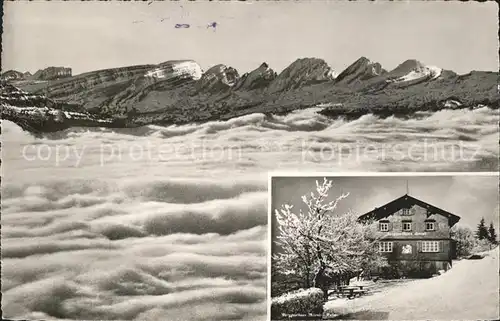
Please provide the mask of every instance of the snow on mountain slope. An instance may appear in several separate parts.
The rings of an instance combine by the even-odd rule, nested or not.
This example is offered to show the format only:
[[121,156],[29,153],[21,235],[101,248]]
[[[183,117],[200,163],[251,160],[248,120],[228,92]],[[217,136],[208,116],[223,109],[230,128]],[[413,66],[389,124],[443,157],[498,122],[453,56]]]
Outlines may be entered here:
[[325,306],[325,310],[338,314],[355,314],[363,311],[374,314],[381,313],[388,313],[387,319],[396,320],[413,320],[422,319],[445,320],[475,320],[479,319],[488,320],[498,319],[499,313],[499,295],[498,291],[499,277],[499,249],[498,247],[486,253],[485,259],[477,260],[465,260],[454,262],[452,269],[442,275],[428,279],[418,280],[378,293],[353,300],[346,300],[342,299],[329,301]]
[[388,82],[397,83],[412,81],[415,81],[429,79],[436,79],[442,74],[442,69],[438,67],[434,66],[428,66],[418,61],[414,60],[407,60],[402,64],[389,73],[394,75],[397,77],[392,77],[386,81]]
[[420,79],[425,78],[435,79],[439,77],[441,73],[441,69],[437,67],[433,66],[425,66],[425,67],[419,70],[413,70],[404,76],[393,81],[396,82],[400,82],[411,81]]
[[48,127],[45,129],[60,130],[77,124],[90,126],[95,125],[104,125],[113,123],[111,119],[100,119],[88,113],[71,110],[71,106],[61,103],[56,102],[43,95],[26,92],[14,86],[4,83],[0,83],[0,108],[2,120],[8,120],[16,123],[23,128],[30,130],[40,130],[41,128]]
[[441,76],[442,70],[442,69],[438,67],[434,66],[427,66],[428,70],[429,69],[432,76],[432,79],[436,79]]
[[159,67],[146,72],[145,76],[160,79],[167,79],[185,76],[191,77],[192,79],[197,80],[201,78],[202,74],[202,70],[200,66],[196,62],[188,60],[189,61],[168,61],[157,66]]
[[332,69],[329,71],[328,71],[326,76],[327,78],[336,79],[338,77],[338,73],[337,73]]

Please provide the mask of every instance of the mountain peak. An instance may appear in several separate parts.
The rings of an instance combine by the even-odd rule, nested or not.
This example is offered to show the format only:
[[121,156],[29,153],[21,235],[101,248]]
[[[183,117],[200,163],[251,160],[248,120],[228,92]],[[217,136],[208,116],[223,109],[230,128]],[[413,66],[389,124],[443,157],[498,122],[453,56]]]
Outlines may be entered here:
[[354,82],[359,82],[375,77],[379,76],[388,72],[378,63],[374,63],[367,58],[362,56],[353,63],[348,67],[341,73],[340,73],[336,79],[336,83],[350,84]]
[[210,68],[204,73],[198,81],[197,84],[198,89],[204,91],[217,92],[225,90],[235,85],[238,81],[240,77],[237,70],[232,67],[223,64],[219,64]]
[[323,59],[315,58],[299,58],[282,71],[274,81],[270,84],[270,91],[275,92],[299,88],[299,87],[334,80],[334,74],[332,69]]
[[354,62],[357,63],[370,64],[371,62],[367,57],[363,56],[359,58],[357,58],[359,59]]
[[264,88],[268,86],[277,76],[276,72],[273,71],[266,62],[263,62],[258,68],[248,73],[245,73],[234,87],[235,90],[252,90],[260,88]]
[[412,83],[419,82],[423,81],[427,79],[437,79],[442,74],[442,69],[438,67],[434,66],[429,66],[415,59],[410,59],[405,61],[399,65],[388,74],[388,82],[397,83]]
[[415,59],[410,59],[406,60],[390,72],[392,72],[407,71],[420,69],[426,66],[425,65],[425,64]]
[[55,80],[65,78],[70,78],[72,75],[72,70],[71,68],[63,67],[56,67],[52,66],[44,69],[39,70],[34,74],[33,75],[33,79],[36,80]]
[[[224,120],[253,113],[285,113],[301,108],[316,106],[327,107],[322,115],[354,117],[370,112],[383,116],[395,113],[413,113],[418,110],[433,110],[437,108],[467,108],[479,104],[498,107],[498,99],[496,94],[497,72],[476,72],[460,76],[452,72],[424,64],[414,59],[405,60],[393,71],[387,72],[376,62],[371,61],[366,57],[360,57],[333,81],[332,70],[324,60],[316,58],[303,58],[295,60],[277,76],[266,62],[256,61],[255,69],[239,77],[235,68],[221,64],[213,66],[202,74],[200,66],[191,60],[169,61],[159,64],[130,66],[94,71],[55,81],[18,81],[14,79],[10,83],[31,94],[21,92],[11,87],[0,87],[0,103],[13,107],[1,109],[3,114],[22,124],[26,120],[32,127],[42,123],[34,118],[18,118],[17,107],[43,108],[52,105],[65,111],[92,111],[91,117],[112,117],[120,122],[109,121],[110,126],[132,126],[148,124],[176,124],[212,120]],[[63,125],[81,124],[102,125],[84,115],[78,119],[70,113]],[[14,71],[9,73],[17,77],[20,73]],[[148,79],[147,75],[162,79]]]

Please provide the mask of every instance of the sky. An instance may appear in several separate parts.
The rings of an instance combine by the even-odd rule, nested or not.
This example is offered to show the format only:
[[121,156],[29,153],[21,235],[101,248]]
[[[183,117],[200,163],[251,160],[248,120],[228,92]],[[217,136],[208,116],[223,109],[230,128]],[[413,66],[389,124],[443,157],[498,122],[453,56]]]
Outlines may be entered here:
[[[293,1],[263,2],[178,2],[170,1],[154,2],[149,6],[147,2],[47,1],[33,2],[16,1],[4,3],[4,27],[2,61],[2,70],[34,71],[50,66],[64,66],[73,68],[73,74],[107,68],[131,65],[156,63],[177,59],[194,59],[205,69],[220,63],[234,67],[242,73],[255,69],[265,60],[277,73],[298,58],[309,57],[322,58],[338,73],[360,57],[364,56],[390,70],[407,59],[416,59],[426,64],[453,70],[461,74],[476,70],[498,71],[498,12],[496,3],[421,1],[382,2]],[[186,23],[192,26],[188,29],[174,29],[176,23]],[[218,22],[216,30],[205,27],[212,22]]]
[[[481,218],[484,217],[487,225],[492,221],[495,227],[499,231],[499,178],[497,174],[493,176],[457,176],[379,177],[333,177],[327,178],[333,181],[333,186],[329,194],[329,200],[334,199],[342,193],[349,193],[348,197],[340,202],[337,210],[344,212],[351,210],[360,215],[364,214],[407,193],[407,179],[409,195],[461,217],[458,224],[475,230]],[[291,204],[297,212],[301,209],[306,212],[307,208],[300,197],[315,191],[315,183],[317,179],[321,183],[325,177],[278,177],[273,179],[272,186],[272,209],[279,209],[282,204]]]

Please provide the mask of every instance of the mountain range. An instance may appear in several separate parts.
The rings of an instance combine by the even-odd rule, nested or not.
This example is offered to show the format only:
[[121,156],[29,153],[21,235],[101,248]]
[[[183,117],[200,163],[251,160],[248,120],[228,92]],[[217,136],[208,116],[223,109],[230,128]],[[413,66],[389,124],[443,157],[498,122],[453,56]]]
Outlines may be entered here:
[[[322,58],[299,58],[278,74],[265,62],[252,71],[241,74],[233,67],[222,64],[216,65],[205,71],[193,60],[173,60],[158,64],[140,65],[94,71],[72,76],[70,68],[52,67],[39,72],[36,77],[17,71],[9,71],[3,74],[0,100],[3,106],[28,106],[29,102],[28,96],[44,97],[52,107],[88,115],[92,118],[110,119],[109,124],[124,126],[135,126],[154,123],[164,125],[227,119],[251,113],[286,113],[297,109],[315,106],[323,107],[322,113],[326,115],[355,117],[368,113],[383,115],[400,114],[408,115],[417,111],[450,108],[473,108],[481,104],[498,109],[500,97],[497,88],[499,72],[473,71],[464,75],[425,64],[414,59],[406,60],[389,72],[379,64],[362,56],[338,75]],[[10,91],[25,93],[25,99],[16,103]],[[71,127],[71,122],[62,122]]]
[[29,72],[22,72],[14,70],[9,70],[3,73],[0,78],[5,81],[20,81],[24,80],[45,81],[61,79],[73,76],[72,75],[72,69],[63,67],[50,67],[38,70],[34,75]]

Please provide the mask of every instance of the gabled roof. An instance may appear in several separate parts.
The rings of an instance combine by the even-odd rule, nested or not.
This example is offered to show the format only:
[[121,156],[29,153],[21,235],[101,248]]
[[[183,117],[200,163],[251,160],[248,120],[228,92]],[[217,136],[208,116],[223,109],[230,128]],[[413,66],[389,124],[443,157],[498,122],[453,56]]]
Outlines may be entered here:
[[358,218],[359,221],[363,221],[371,219],[379,220],[387,217],[393,214],[400,209],[405,207],[409,205],[417,205],[424,208],[428,209],[428,215],[438,214],[444,216],[448,218],[449,226],[451,227],[457,223],[460,219],[460,217],[423,201],[413,197],[407,194],[406,194],[398,198],[363,215]]

